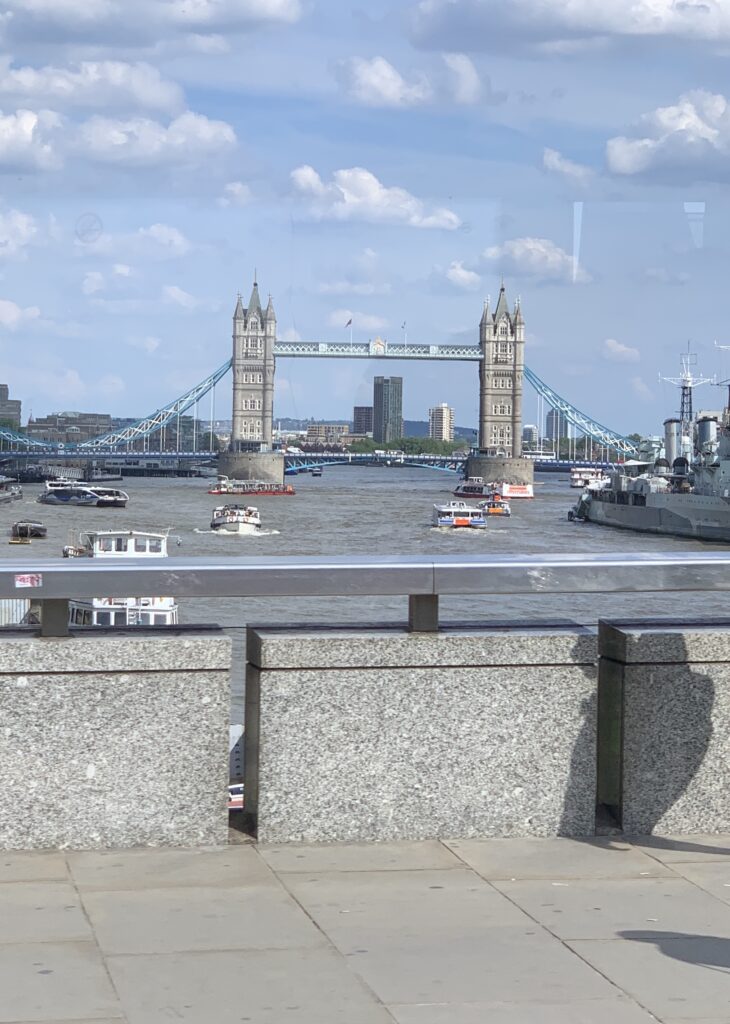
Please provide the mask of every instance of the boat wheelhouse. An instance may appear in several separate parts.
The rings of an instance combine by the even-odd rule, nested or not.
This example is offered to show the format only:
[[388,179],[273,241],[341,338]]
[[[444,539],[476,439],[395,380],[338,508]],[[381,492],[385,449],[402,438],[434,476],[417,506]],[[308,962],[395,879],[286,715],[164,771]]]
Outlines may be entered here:
[[210,525],[212,530],[222,532],[244,534],[252,534],[258,532],[261,527],[261,521],[257,507],[234,504],[225,504],[214,509]]
[[[178,606],[175,597],[96,597],[88,601],[69,601],[69,623],[73,626],[109,626],[121,628],[137,626],[170,626],[178,624]],[[64,557],[85,557],[103,559],[141,559],[162,558],[168,556],[169,531],[159,532],[112,530],[82,532],[76,542],[65,546],[63,550]]]

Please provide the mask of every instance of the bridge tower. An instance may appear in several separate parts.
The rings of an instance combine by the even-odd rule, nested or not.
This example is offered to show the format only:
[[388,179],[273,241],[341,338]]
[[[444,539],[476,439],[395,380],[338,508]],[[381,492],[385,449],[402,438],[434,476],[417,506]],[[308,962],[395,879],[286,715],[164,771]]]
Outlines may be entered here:
[[504,282],[502,282],[496,307],[492,314],[487,301],[484,306],[479,328],[479,339],[482,356],[479,366],[479,451],[468,459],[468,475],[481,476],[488,481],[516,484],[531,484],[533,479],[533,462],[522,458],[522,404],[524,369],[525,324],[519,298],[510,312]]
[[509,458],[519,458],[521,454],[522,408],[525,326],[519,300],[515,303],[514,311],[510,313],[506,297],[505,287],[503,282],[494,314],[489,311],[489,302],[485,303],[480,325],[480,346],[483,356],[480,366],[480,402],[479,445],[480,451],[504,455]]
[[273,397],[275,368],[276,318],[271,297],[264,311],[261,306],[257,282],[255,279],[248,306],[244,308],[239,293],[233,317],[233,349],[232,360],[233,382],[232,427],[229,452],[219,457],[220,473],[239,479],[255,479],[278,482],[283,482],[284,466],[283,455],[272,450],[273,430]]

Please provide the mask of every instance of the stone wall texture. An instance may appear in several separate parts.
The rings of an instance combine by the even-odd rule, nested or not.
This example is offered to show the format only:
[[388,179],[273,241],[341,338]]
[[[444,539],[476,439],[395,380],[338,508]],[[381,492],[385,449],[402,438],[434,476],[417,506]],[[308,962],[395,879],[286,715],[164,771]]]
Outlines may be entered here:
[[246,708],[246,808],[254,817],[259,841],[366,841],[457,837],[587,835],[594,833],[596,778],[596,635],[591,631],[579,627],[474,631],[444,630],[436,634],[410,634],[397,630],[253,630],[249,632]]
[[217,631],[184,631],[162,635],[141,631],[126,633],[101,631],[59,640],[12,637],[0,638],[0,849],[89,848],[159,845],[189,846],[225,843],[227,835],[230,640]]
[[730,831],[730,623],[663,625],[654,623],[600,624],[601,688],[609,690],[605,704],[620,708],[621,730],[617,729],[619,819],[626,834],[719,833]]

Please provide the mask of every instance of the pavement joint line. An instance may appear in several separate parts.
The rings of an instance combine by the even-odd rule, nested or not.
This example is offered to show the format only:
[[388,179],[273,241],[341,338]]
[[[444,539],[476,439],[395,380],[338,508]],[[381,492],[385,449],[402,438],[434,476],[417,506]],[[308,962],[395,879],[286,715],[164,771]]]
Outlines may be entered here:
[[631,1001],[638,1007],[656,1019],[654,1014],[635,997],[623,989],[605,973],[592,964],[576,950],[569,945],[568,941],[555,934],[549,927],[538,920],[527,910],[521,906],[507,894],[502,892],[486,878],[475,868],[470,868],[480,878],[495,892],[499,894],[534,923],[536,927],[558,942],[567,952],[578,959],[593,972],[604,979],[615,991]]
[[83,916],[87,923],[93,938],[93,942],[99,957],[103,970],[115,999],[122,1018],[126,1021],[126,1016],[120,994],[110,972],[106,957],[100,944],[92,921],[89,915],[80,890],[72,873],[71,866],[68,860],[68,854],[63,854],[67,872],[71,880],[71,884],[76,894]]
[[[386,1013],[393,1024],[397,1024],[397,1020],[375,990],[356,971],[352,969],[345,954],[340,950],[325,931],[292,892],[285,885],[281,878],[280,883],[292,900],[322,936],[328,945],[347,972],[356,982],[360,986],[364,993],[370,996],[376,1005],[380,1007]],[[257,850],[257,855],[260,856]]]

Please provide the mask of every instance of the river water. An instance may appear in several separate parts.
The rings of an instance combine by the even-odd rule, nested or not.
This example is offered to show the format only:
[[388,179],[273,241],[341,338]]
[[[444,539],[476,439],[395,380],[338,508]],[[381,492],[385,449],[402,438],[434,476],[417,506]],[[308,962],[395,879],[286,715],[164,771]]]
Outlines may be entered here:
[[[41,485],[26,485],[24,499],[0,507],[0,514],[8,532],[13,520],[39,518],[48,528],[48,537],[24,548],[0,543],[0,557],[22,560],[30,571],[35,560],[59,556],[72,530],[116,527],[157,530],[170,527],[182,543],[169,545],[171,558],[181,556],[407,554],[422,556],[479,553],[637,552],[701,550],[706,544],[567,521],[567,512],[581,492],[569,488],[567,475],[537,475],[534,500],[512,500],[512,518],[491,520],[486,531],[435,531],[430,525],[433,503],[447,500],[458,479],[455,475],[408,467],[327,467],[320,479],[304,474],[288,479],[298,492],[292,497],[256,497],[264,526],[260,536],[221,535],[209,532],[210,513],[219,499],[207,493],[211,480],[131,478],[120,484],[131,495],[127,509],[88,509],[45,506],[34,502]],[[722,615],[725,596],[682,594],[519,596],[491,595],[441,599],[441,621],[572,620],[594,624],[599,617],[706,615]],[[192,600],[180,595],[180,623],[219,623],[236,637],[237,666],[243,663],[243,630],[246,624],[404,622],[408,616],[405,597]],[[240,696],[241,677],[233,682]]]

